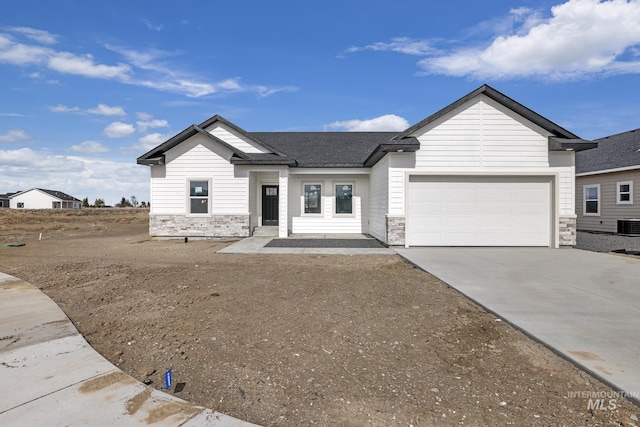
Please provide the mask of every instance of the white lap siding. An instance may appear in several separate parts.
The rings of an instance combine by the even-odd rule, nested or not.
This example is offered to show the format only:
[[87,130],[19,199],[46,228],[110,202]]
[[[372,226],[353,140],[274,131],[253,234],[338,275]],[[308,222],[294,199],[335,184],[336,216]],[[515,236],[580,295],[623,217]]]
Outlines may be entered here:
[[[557,240],[554,236],[562,226],[565,222],[574,220],[574,152],[550,152],[548,144],[549,133],[498,103],[484,96],[480,96],[446,114],[413,134],[420,141],[421,147],[416,153],[415,170],[441,176],[468,175],[489,176],[493,174],[505,177],[506,182],[518,182],[517,176],[521,174],[548,176],[557,174],[550,189],[551,201],[549,217],[551,221],[548,233],[552,236],[551,245],[555,246]],[[405,207],[410,211],[409,217],[414,218],[414,226],[407,224],[407,234],[417,231],[414,217],[418,214],[414,211],[418,205]],[[411,176],[412,169],[406,169],[405,176]],[[569,234],[566,240],[560,240],[561,244],[570,241]],[[514,179],[507,178],[512,172]],[[479,183],[485,178],[478,178]]]
[[210,133],[228,144],[246,153],[268,153],[269,151],[243,136],[223,125],[217,122],[216,124],[206,129]]
[[559,177],[559,196],[558,207],[560,215],[575,215],[575,153],[571,151],[564,151],[562,152],[550,152],[549,155],[550,168],[558,173]]
[[466,170],[489,169],[502,170],[507,169],[518,170],[522,168],[549,168],[548,133],[535,125],[523,119],[504,107],[485,97],[479,97],[453,111],[439,120],[416,132],[415,136],[420,140],[421,148],[416,154],[416,170]]
[[[368,233],[368,198],[369,192],[368,175],[334,175],[330,174],[324,175],[293,175],[289,175],[289,196],[288,200],[289,206],[290,229],[292,233]],[[335,213],[335,184],[353,184],[353,215],[340,215]],[[322,184],[322,214],[304,214],[304,184]]]
[[505,172],[550,171],[557,172],[559,176],[559,194],[554,195],[560,215],[575,215],[574,204],[574,171],[575,152],[550,152],[548,148],[548,133],[542,129],[489,98],[482,96],[460,107],[415,134],[422,146],[416,154],[416,170],[449,173],[457,171],[462,172]]
[[168,151],[165,156],[165,166],[152,166],[151,181],[152,192],[151,209],[151,214],[180,214],[184,215],[188,214],[188,188],[190,179],[210,180],[211,184],[210,193],[210,204],[211,214],[245,214],[249,212],[248,199],[248,177],[234,177],[234,167],[229,162],[231,155],[230,150],[218,144],[213,143],[203,136],[197,135]]
[[388,212],[389,200],[389,156],[387,155],[372,167],[370,178],[369,203],[369,234],[381,241],[386,242],[387,238],[386,233],[386,217]]

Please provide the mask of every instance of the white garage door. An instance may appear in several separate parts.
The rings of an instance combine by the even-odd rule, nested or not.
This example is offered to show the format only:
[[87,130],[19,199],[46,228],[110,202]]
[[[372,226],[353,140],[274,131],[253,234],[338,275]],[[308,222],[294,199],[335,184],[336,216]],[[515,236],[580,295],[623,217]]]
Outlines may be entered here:
[[434,176],[414,175],[409,177],[408,210],[406,237],[408,246],[550,246],[551,236],[551,177],[515,176]]

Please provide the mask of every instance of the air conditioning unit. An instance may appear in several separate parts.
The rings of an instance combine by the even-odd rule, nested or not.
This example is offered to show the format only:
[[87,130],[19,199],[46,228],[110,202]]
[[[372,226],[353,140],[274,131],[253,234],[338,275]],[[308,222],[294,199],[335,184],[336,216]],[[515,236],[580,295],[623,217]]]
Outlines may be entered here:
[[627,219],[621,219],[617,220],[617,234],[634,235],[640,235],[640,219],[634,218],[629,218]]

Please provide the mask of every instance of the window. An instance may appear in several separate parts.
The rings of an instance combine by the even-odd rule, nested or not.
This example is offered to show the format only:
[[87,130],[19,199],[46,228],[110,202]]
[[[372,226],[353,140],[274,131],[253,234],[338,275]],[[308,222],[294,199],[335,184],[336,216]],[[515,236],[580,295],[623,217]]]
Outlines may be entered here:
[[321,207],[322,194],[321,189],[322,186],[319,184],[304,184],[304,214],[319,214],[322,212]]
[[594,185],[587,185],[583,186],[584,195],[584,199],[583,214],[585,215],[600,216],[600,184]]
[[353,184],[335,184],[335,214],[353,214]]
[[628,181],[624,182],[619,182],[616,184],[617,188],[617,204],[633,204],[633,185],[632,181]]
[[200,180],[196,181],[190,181],[190,214],[207,214],[209,211],[208,205],[209,207],[209,182]]
[[17,202],[17,208],[24,208],[24,202]]

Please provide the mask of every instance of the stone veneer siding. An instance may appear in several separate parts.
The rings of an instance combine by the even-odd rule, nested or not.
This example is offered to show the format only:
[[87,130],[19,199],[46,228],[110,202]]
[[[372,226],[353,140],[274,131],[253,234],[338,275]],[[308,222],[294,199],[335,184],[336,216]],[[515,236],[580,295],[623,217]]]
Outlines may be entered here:
[[576,214],[571,216],[560,216],[559,221],[559,246],[576,246],[576,238],[577,218]]
[[386,235],[387,240],[386,244],[392,246],[405,245],[405,239],[406,221],[404,216],[386,216]]
[[201,216],[167,215],[150,215],[149,220],[149,227],[150,235],[154,237],[200,237],[204,238],[223,237],[250,237],[250,214],[246,215],[223,215]]

